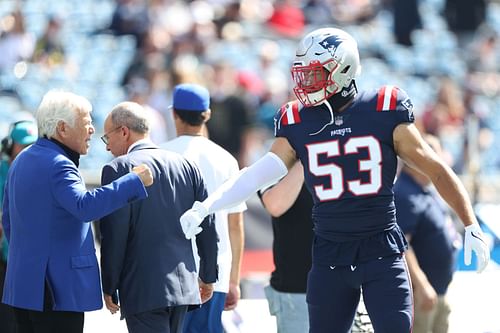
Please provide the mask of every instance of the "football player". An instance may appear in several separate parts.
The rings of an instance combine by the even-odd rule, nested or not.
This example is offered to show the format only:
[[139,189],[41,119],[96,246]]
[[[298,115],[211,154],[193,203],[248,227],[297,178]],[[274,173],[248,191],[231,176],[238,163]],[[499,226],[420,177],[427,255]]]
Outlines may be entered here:
[[472,250],[477,254],[477,272],[484,270],[489,260],[489,250],[474,214],[467,192],[456,175],[433,151],[424,141],[413,122],[412,102],[403,90],[395,86],[387,85],[372,91],[358,92],[355,80],[360,71],[360,60],[356,41],[344,31],[336,28],[322,28],[307,34],[299,43],[291,71],[295,86],[293,90],[298,100],[287,103],[277,113],[275,119],[275,140],[269,152],[254,164],[240,172],[239,176],[223,185],[203,202],[198,202],[181,217],[181,224],[188,238],[200,231],[199,225],[206,215],[248,199],[257,190],[284,176],[298,158],[303,163],[305,182],[314,199],[312,214],[314,224],[313,263],[308,279],[307,298],[310,317],[310,332],[349,332],[361,292],[375,331],[389,333],[409,333],[412,329],[413,305],[411,285],[404,255],[408,243],[396,222],[393,189],[398,157],[430,178],[441,195],[461,219],[465,227],[465,264],[470,265]]

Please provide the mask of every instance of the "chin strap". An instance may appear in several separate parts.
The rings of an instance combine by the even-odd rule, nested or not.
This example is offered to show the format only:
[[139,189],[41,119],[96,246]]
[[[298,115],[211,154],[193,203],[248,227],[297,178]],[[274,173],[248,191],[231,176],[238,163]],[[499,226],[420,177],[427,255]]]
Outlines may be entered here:
[[308,134],[311,136],[316,135],[320,133],[328,126],[334,124],[334,110],[339,110],[353,99],[356,95],[358,91],[357,87],[353,79],[350,84],[347,88],[342,89],[339,93],[334,94],[333,96],[328,99],[325,99],[322,104],[326,105],[329,111],[331,120],[326,124],[319,130],[313,133]]
[[331,118],[329,122],[326,124],[319,130],[313,133],[308,134],[311,136],[312,136],[316,135],[320,133],[328,126],[334,123],[334,117],[333,110],[329,102],[325,99],[323,103],[322,104],[326,105],[330,113]]

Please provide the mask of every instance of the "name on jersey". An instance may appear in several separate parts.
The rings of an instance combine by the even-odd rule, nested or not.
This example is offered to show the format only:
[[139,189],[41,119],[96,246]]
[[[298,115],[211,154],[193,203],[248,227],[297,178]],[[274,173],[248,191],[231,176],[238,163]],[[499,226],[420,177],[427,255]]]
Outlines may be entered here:
[[343,128],[332,130],[330,132],[332,137],[333,136],[346,136],[344,135],[352,133],[352,131],[350,127],[345,127],[347,128]]

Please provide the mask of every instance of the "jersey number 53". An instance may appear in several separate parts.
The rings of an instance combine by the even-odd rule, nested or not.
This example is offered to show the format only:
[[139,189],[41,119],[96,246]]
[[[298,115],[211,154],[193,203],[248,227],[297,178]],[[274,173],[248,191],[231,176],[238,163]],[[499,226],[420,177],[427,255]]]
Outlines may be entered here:
[[374,194],[378,192],[382,185],[382,167],[381,165],[382,157],[380,144],[378,140],[371,136],[349,138],[345,144],[341,153],[339,140],[335,140],[307,145],[308,155],[309,171],[317,177],[322,177],[327,176],[330,180],[330,186],[319,185],[315,185],[314,189],[317,196],[321,201],[325,201],[338,199],[345,191],[343,170],[340,166],[334,163],[329,163],[319,164],[319,160],[318,155],[325,154],[329,157],[333,157],[342,155],[359,154],[359,150],[366,149],[368,153],[368,159],[358,159],[358,172],[369,172],[369,181],[364,183],[359,179],[346,181],[347,190],[356,196]]

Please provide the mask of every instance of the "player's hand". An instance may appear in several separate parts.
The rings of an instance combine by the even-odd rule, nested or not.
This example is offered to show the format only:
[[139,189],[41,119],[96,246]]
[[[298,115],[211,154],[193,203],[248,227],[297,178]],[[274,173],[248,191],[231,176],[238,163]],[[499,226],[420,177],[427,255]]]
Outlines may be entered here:
[[202,231],[202,229],[200,226],[206,216],[208,215],[206,210],[198,200],[193,204],[192,208],[188,210],[181,216],[180,221],[182,229],[185,235],[186,239],[190,239],[194,237],[194,236]]
[[132,169],[132,172],[136,173],[140,178],[144,186],[149,186],[153,184],[153,179],[151,170],[147,165],[143,164],[142,164],[138,166],[137,166]]
[[478,273],[482,272],[486,267],[490,259],[490,251],[484,236],[480,227],[477,223],[473,224],[465,227],[464,252],[464,262],[468,267],[471,263],[472,251],[476,253],[477,261],[477,269],[476,269]]

